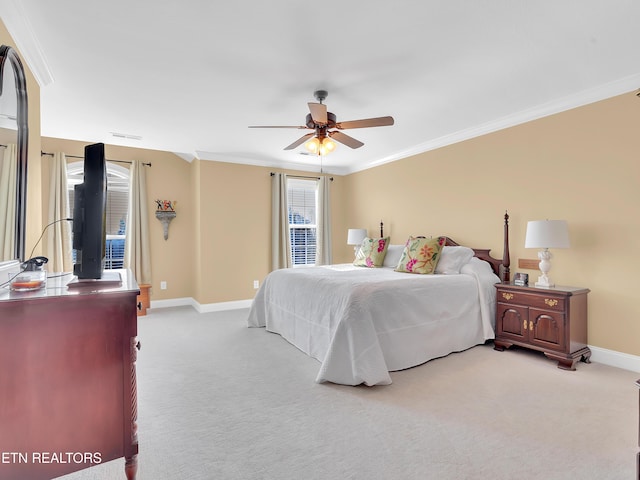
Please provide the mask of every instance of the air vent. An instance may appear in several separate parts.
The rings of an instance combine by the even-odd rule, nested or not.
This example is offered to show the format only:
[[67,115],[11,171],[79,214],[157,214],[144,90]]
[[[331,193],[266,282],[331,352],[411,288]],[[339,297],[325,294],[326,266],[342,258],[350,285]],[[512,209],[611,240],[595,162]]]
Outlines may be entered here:
[[129,139],[134,140],[140,140],[143,138],[142,137],[138,135],[126,134],[124,133],[110,132],[112,136],[119,138]]

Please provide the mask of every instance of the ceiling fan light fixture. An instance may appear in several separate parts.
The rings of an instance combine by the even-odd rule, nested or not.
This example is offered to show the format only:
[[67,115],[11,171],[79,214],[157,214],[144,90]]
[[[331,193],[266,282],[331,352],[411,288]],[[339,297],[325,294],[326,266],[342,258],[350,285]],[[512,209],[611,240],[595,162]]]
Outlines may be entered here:
[[321,156],[322,155],[326,155],[330,153],[335,150],[336,146],[336,143],[331,139],[327,137],[325,137],[322,141],[319,148]]
[[318,152],[320,148],[320,142],[318,138],[317,137],[313,137],[305,143],[305,148],[311,153],[318,153]]
[[328,137],[321,138],[313,137],[305,143],[305,147],[310,153],[314,154],[323,155],[323,156],[328,154],[335,150],[336,144],[333,140]]

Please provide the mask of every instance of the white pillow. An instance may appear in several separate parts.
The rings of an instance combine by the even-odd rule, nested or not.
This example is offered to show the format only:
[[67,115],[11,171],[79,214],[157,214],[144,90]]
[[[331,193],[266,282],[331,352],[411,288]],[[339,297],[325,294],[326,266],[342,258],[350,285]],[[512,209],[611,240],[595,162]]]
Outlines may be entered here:
[[391,267],[395,268],[398,264],[404,250],[405,245],[395,245],[389,244],[386,253],[383,263],[383,267]]
[[460,273],[465,274],[476,274],[488,277],[495,281],[500,282],[499,278],[493,271],[492,267],[488,262],[475,257],[473,257],[469,262],[462,267]]
[[474,256],[474,252],[471,248],[462,246],[444,246],[440,254],[440,258],[436,266],[435,273],[438,274],[459,274],[462,267],[468,263]]

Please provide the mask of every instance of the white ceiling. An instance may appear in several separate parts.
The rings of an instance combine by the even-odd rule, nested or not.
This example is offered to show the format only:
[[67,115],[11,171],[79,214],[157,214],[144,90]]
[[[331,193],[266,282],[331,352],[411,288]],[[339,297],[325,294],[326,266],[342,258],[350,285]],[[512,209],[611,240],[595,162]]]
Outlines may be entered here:
[[[190,160],[195,158],[320,171],[320,158],[282,149],[308,131],[288,129],[248,129],[248,125],[303,125],[315,89],[326,89],[330,93],[325,102],[340,121],[392,115],[396,125],[344,131],[366,144],[355,151],[341,144],[336,151],[322,160],[325,173],[353,172],[622,93],[640,88],[640,1],[634,0],[396,0],[351,0],[329,3],[303,2],[299,0],[242,1],[182,0],[110,0],[106,3],[83,0],[0,0],[0,15],[41,85],[42,136],[173,151]],[[140,136],[139,140],[112,137],[112,132]]]

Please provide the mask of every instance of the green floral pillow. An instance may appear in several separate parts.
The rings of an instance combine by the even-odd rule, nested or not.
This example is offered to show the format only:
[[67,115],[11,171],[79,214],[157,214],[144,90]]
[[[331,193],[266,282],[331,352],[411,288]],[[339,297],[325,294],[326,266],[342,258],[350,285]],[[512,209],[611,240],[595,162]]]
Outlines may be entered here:
[[433,274],[440,257],[440,253],[445,242],[445,238],[441,237],[430,239],[423,237],[414,237],[410,236],[406,244],[400,260],[395,270],[399,272],[415,273],[420,274]]
[[355,260],[353,264],[357,266],[370,267],[381,267],[388,248],[390,237],[380,238],[373,238],[365,237],[361,246],[357,252]]

